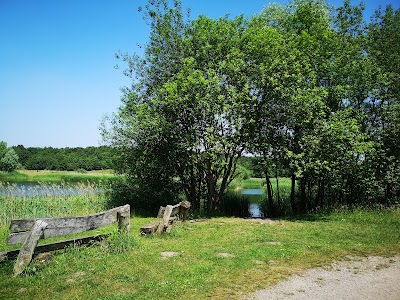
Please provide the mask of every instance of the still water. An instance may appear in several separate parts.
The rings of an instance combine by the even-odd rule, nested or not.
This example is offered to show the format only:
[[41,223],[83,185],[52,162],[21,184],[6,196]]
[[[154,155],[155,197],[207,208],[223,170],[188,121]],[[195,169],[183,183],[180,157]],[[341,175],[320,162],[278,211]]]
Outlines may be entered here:
[[25,197],[47,196],[68,195],[73,195],[89,193],[99,192],[101,188],[88,185],[76,183],[49,183],[27,182],[10,183],[4,182],[0,182],[0,196]]
[[255,218],[262,218],[264,215],[260,208],[259,202],[261,199],[263,194],[263,190],[261,189],[243,189],[241,193],[242,195],[246,195],[251,196],[253,201],[250,202],[249,209],[250,217]]

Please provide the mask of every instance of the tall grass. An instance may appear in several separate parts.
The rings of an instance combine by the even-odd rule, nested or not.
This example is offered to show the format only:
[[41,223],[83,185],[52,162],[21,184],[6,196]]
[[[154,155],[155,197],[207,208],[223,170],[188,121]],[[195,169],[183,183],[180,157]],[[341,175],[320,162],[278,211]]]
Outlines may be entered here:
[[71,215],[82,215],[102,211],[105,207],[106,199],[104,194],[100,185],[95,183],[80,183],[72,185],[64,183],[60,184],[50,183],[41,183],[34,185],[24,186],[20,186],[14,183],[10,183],[0,182],[0,226],[7,226],[12,219],[21,218],[53,217]]
[[[274,210],[273,214],[286,215],[291,213],[290,199],[291,193],[291,178],[278,178],[278,187],[276,178],[270,178],[273,192],[274,206]],[[259,203],[260,203],[260,207],[263,212],[266,216],[270,215],[269,211],[270,207],[269,207],[265,184],[265,179],[263,185],[264,194],[262,198]]]

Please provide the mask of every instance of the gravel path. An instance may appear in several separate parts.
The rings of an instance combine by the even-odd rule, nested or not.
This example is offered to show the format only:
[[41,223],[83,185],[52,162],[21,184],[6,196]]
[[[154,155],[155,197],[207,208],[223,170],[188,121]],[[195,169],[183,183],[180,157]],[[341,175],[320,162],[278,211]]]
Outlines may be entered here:
[[256,291],[250,299],[257,300],[326,300],[382,300],[400,300],[400,256],[388,257],[371,256],[366,258],[360,258],[350,257],[348,261],[343,261],[335,263],[328,267],[311,269],[300,275],[290,277],[288,281],[282,282],[268,289]]

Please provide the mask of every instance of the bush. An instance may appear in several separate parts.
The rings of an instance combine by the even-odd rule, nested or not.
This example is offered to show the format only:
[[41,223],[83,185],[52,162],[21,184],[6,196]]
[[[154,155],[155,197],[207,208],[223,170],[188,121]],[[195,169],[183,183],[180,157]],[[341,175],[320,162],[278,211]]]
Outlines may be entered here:
[[148,186],[138,184],[132,179],[121,177],[110,181],[110,187],[106,194],[108,200],[107,203],[107,207],[111,208],[128,204],[131,206],[131,211],[143,216],[156,216],[160,206],[165,206],[169,204],[174,204],[180,201],[174,189],[169,189],[162,186],[156,187],[152,189],[147,188]]

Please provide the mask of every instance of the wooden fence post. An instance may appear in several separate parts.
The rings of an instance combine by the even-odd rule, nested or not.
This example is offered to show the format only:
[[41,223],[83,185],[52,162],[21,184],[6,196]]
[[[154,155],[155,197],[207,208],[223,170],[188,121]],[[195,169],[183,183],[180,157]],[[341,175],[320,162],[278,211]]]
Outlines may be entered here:
[[189,201],[185,200],[180,203],[180,210],[179,214],[182,221],[185,221],[188,215],[190,207],[191,207],[191,203]]
[[130,207],[129,205],[125,205],[117,214],[118,224],[118,231],[121,233],[126,233],[130,231]]

